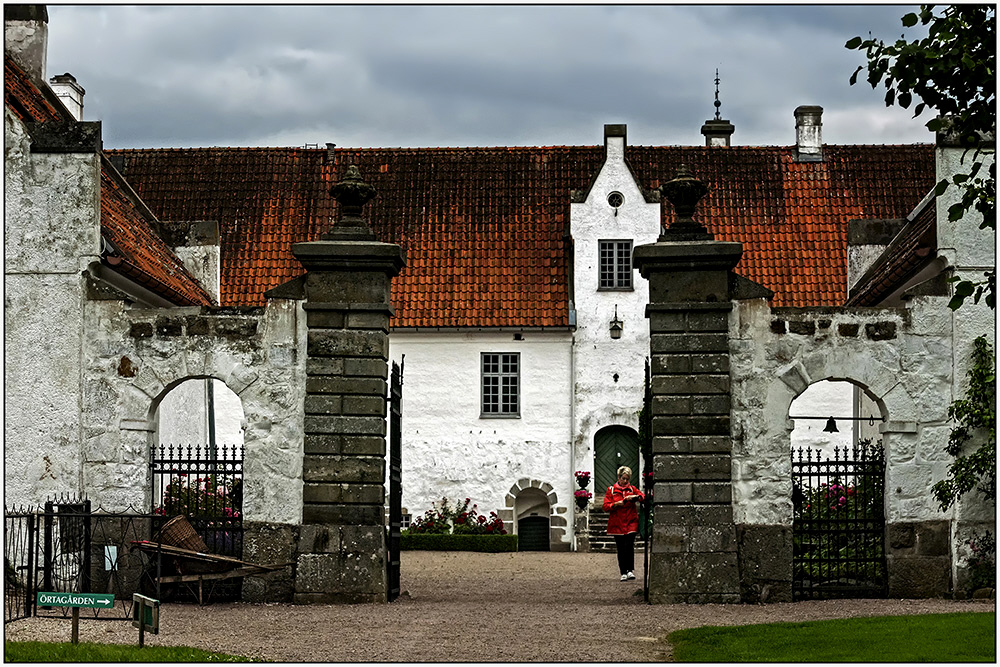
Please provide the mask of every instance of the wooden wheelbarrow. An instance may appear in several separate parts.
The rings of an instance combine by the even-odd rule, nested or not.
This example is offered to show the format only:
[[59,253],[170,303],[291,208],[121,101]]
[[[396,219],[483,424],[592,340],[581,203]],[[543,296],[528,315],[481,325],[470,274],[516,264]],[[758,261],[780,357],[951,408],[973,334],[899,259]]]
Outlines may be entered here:
[[153,578],[156,583],[177,583],[186,585],[193,591],[193,585],[197,583],[197,595],[200,606],[204,604],[204,582],[214,583],[223,580],[263,574],[284,568],[292,563],[278,563],[265,565],[250,563],[231,557],[201,552],[158,542],[142,540],[131,542],[131,547],[149,555],[153,558],[159,557],[170,558],[173,562],[178,573]]

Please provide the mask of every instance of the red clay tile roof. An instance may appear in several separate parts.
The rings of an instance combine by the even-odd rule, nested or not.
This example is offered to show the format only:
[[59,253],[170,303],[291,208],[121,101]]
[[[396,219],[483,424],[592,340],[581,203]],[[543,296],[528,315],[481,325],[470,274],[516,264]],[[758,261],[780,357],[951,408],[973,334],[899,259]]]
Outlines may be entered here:
[[[101,233],[118,249],[118,256],[111,259],[110,267],[177,305],[209,305],[213,303],[211,296],[194,279],[169,247],[151,228],[152,223],[126,193],[128,186],[119,183],[112,167],[102,159],[101,183]],[[5,55],[5,104],[24,122],[71,122],[75,120],[58,104],[53,104],[9,55]]]
[[[155,149],[107,151],[124,162],[123,175],[161,220],[217,220],[222,238],[222,305],[262,305],[264,291],[303,273],[290,251],[291,243],[315,239],[330,226],[337,206],[328,189],[352,163],[379,194],[363,211],[378,239],[403,246],[408,264],[393,284],[394,326],[568,326],[569,191],[588,187],[603,161],[602,147],[510,148],[334,149],[332,165],[324,149],[262,148]],[[933,146],[826,146],[824,163],[794,163],[794,147],[628,147],[625,154],[642,186],[654,188],[673,177],[682,162],[712,189],[700,206],[699,219],[720,239],[744,242],[744,255],[736,271],[776,291],[775,306],[839,305],[846,299],[846,232],[849,219],[904,217],[934,183]],[[670,205],[663,205],[667,223],[674,217]]]
[[851,291],[846,306],[875,306],[879,304],[936,257],[937,224],[936,200],[931,200],[896,236],[875,263],[869,268]]
[[103,259],[111,268],[177,305],[211,305],[214,301],[201,285],[195,281],[167,244],[158,236],[127,194],[126,185],[119,183],[113,169],[102,160],[101,183],[101,218],[102,234],[118,251]]
[[36,122],[70,120],[63,117],[63,111],[57,106],[48,101],[43,94],[24,71],[16,63],[9,54],[5,54],[5,105],[9,108],[24,122]]

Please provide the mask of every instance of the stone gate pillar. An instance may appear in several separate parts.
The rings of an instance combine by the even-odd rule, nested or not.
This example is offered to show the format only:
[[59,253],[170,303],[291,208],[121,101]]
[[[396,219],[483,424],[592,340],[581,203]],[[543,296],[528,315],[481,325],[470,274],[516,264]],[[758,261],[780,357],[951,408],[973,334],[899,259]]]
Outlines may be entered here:
[[345,603],[386,602],[385,488],[386,408],[388,365],[388,324],[391,313],[390,283],[405,264],[400,246],[378,242],[361,217],[361,209],[375,194],[374,188],[362,181],[356,167],[350,166],[344,179],[330,190],[340,204],[340,220],[319,241],[294,244],[291,251],[307,270],[304,282],[306,319],[308,331],[304,415],[303,514],[293,598],[296,603]]
[[654,519],[650,558],[650,601],[661,603],[708,603],[739,602],[740,596],[736,538],[731,498],[730,374],[728,339],[731,271],[742,255],[741,243],[717,241],[693,216],[698,202],[708,189],[682,166],[676,178],[662,186],[662,194],[673,204],[678,218],[654,243],[634,248],[634,265],[649,282],[650,302],[646,309],[650,325],[654,494]]

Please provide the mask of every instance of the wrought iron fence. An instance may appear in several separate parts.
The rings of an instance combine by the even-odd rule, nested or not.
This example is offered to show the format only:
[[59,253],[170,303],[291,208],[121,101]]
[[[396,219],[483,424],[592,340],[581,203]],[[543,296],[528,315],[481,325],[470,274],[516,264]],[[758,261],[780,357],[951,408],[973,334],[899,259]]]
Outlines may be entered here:
[[151,447],[150,467],[153,486],[153,513],[167,519],[179,515],[184,515],[204,541],[210,553],[242,558],[243,540],[242,505],[243,445],[222,445],[215,447],[165,445]]
[[65,607],[35,607],[37,592],[110,593],[116,597],[112,608],[80,610],[81,617],[99,620],[123,620],[131,617],[132,595],[137,592],[152,593],[152,564],[147,556],[131,548],[133,541],[149,539],[155,516],[130,509],[124,512],[111,512],[92,508],[89,500],[63,497],[45,503],[43,507],[5,509],[5,582],[4,623],[34,615],[41,616],[66,617],[71,612]]
[[882,447],[866,440],[851,448],[834,448],[832,458],[824,458],[819,450],[801,449],[792,452],[793,500],[793,599],[811,599],[857,597],[885,597],[887,593],[887,575],[884,542],[884,484],[885,462]]
[[[152,527],[156,531],[173,516],[183,515],[202,539],[208,552],[240,559],[243,557],[242,483],[243,477],[243,445],[189,446],[160,445],[151,447],[150,460],[153,512],[157,517]],[[239,599],[241,592],[240,579],[215,583],[211,596],[216,600]],[[166,592],[169,597],[175,594],[185,596],[184,587]]]

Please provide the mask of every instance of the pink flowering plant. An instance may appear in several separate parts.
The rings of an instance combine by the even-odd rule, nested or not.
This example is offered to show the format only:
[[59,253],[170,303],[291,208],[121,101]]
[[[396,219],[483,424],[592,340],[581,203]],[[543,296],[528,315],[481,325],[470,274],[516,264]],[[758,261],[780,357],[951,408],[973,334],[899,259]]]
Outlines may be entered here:
[[478,513],[478,505],[472,504],[470,508],[471,499],[466,497],[461,504],[451,505],[445,496],[434,507],[412,521],[408,531],[412,533],[423,534],[480,534],[487,535],[492,534],[499,535],[506,534],[503,524],[496,512],[490,512],[488,517]]
[[235,502],[233,491],[233,480],[228,476],[210,475],[196,478],[193,482],[188,482],[190,476],[182,474],[172,478],[163,491],[161,503],[153,510],[154,514],[165,516],[177,516],[175,515],[239,518],[241,513]]
[[969,556],[964,560],[968,570],[968,580],[966,586],[969,591],[974,591],[981,588],[996,588],[996,551],[995,538],[990,531],[986,529],[985,533],[974,532],[966,543],[969,549]]

